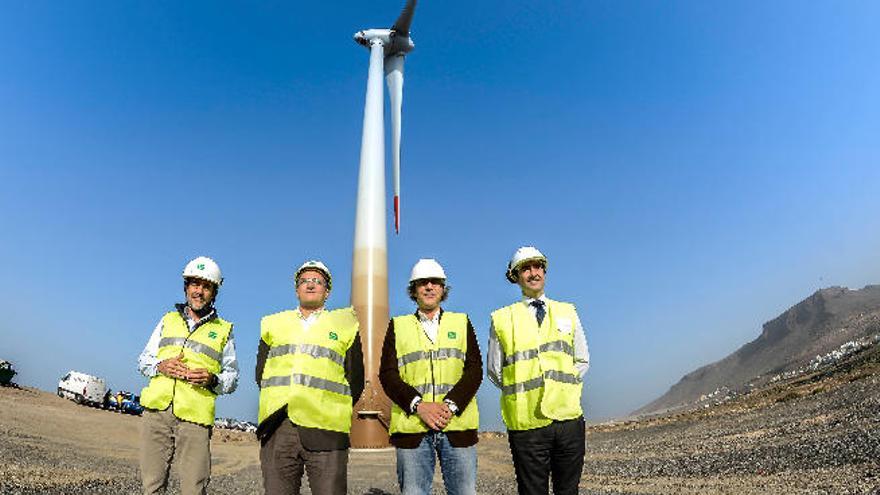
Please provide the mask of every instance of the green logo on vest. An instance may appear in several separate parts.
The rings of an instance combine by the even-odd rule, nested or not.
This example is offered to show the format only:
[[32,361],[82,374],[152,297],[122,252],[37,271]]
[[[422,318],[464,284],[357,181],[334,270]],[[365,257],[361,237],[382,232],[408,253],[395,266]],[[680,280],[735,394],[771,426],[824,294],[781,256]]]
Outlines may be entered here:
[[449,331],[448,334],[447,333],[449,339],[456,339],[457,337],[457,336],[456,332],[452,331]]
[[208,334],[208,336],[212,339],[216,339],[217,335],[218,334],[214,331],[210,331]]
[[200,270],[204,270],[205,268],[205,264],[198,264],[197,267]]
[[329,332],[329,338],[332,340],[338,340],[338,335],[334,332],[330,331],[332,332]]

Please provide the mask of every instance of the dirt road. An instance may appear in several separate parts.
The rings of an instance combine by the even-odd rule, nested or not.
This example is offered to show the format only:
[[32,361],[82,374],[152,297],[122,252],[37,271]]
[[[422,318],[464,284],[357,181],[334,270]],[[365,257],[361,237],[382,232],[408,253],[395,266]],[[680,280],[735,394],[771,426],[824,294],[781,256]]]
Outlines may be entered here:
[[[140,418],[78,405],[46,392],[34,389],[0,388],[0,476],[0,493],[116,493],[139,490],[137,465]],[[220,494],[253,494],[262,492],[258,453],[259,445],[252,434],[215,428],[212,440],[212,480],[209,492]],[[398,493],[393,450],[373,452],[352,452],[350,457],[349,480],[351,493],[377,494]],[[480,455],[480,469],[501,478],[509,478],[511,488],[513,475],[505,439],[485,440],[486,453]],[[437,487],[442,486],[438,468]]]

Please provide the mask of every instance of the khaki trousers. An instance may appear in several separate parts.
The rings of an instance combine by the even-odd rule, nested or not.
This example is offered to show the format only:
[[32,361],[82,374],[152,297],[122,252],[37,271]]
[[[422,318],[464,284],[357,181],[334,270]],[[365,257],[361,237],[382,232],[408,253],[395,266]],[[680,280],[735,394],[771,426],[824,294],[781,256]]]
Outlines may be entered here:
[[167,486],[172,462],[176,461],[181,493],[183,495],[206,495],[211,469],[210,440],[212,428],[181,420],[174,416],[170,407],[163,411],[145,409],[141,423],[141,453],[140,464],[144,495],[162,494]]
[[325,451],[309,451],[302,446],[297,428],[289,420],[285,420],[261,445],[260,456],[265,491],[266,495],[300,494],[303,472],[307,474],[311,493],[317,495],[345,495],[347,490],[347,473],[348,449]]

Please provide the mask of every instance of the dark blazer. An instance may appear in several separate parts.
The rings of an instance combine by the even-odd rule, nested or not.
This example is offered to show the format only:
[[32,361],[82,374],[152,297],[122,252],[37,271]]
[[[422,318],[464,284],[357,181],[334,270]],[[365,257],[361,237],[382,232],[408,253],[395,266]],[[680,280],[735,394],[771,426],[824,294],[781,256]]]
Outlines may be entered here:
[[[380,382],[386,394],[406,413],[410,413],[410,405],[415,397],[420,395],[416,389],[403,381],[400,375],[397,362],[396,343],[393,318],[389,323],[383,346],[379,375]],[[462,377],[445,397],[455,403],[458,408],[457,415],[461,415],[465,409],[474,398],[482,380],[482,358],[474,329],[468,317],[467,324],[467,350]],[[478,443],[477,429],[461,431],[451,431],[446,434],[453,447],[468,447]],[[423,433],[408,434],[398,433],[391,435],[391,444],[399,448],[416,448],[424,437]],[[440,317],[442,321],[443,311],[441,307]]]
[[[312,451],[342,450],[350,447],[350,441],[349,434],[335,431],[297,426],[303,447]],[[358,331],[351,346],[346,353],[344,359],[345,376],[351,389],[352,395],[352,405],[354,405],[360,397],[364,388],[364,371],[362,347],[360,333]],[[287,408],[286,406],[272,414],[259,424],[257,430],[257,436],[263,444],[268,440],[282,422],[288,419]],[[259,344],[255,372],[255,378],[259,389],[261,383],[264,367],[270,347],[262,338]]]

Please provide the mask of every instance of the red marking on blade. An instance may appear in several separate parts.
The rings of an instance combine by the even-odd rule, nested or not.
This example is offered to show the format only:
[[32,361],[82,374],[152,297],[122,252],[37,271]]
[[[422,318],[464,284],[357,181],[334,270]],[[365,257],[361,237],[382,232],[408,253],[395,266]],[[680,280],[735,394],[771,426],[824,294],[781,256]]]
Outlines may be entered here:
[[395,232],[399,235],[400,216],[399,203],[399,196],[394,195],[394,203],[395,225]]

